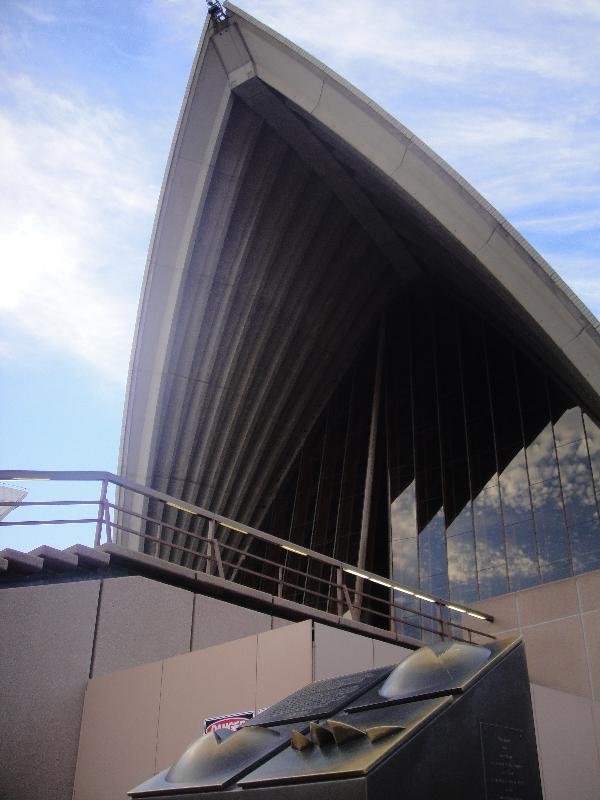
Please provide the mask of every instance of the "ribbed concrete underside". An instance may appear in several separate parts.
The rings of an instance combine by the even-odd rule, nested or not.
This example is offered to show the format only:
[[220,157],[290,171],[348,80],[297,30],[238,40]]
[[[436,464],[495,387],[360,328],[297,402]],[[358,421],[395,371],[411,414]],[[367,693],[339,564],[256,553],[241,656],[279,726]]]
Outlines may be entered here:
[[[171,377],[163,395],[152,483],[154,488],[252,524],[260,520],[261,510],[285,474],[287,465],[376,319],[401,280],[361,226],[326,185],[269,126],[239,100],[233,104],[181,296],[169,366]],[[178,512],[167,510],[173,523]]]

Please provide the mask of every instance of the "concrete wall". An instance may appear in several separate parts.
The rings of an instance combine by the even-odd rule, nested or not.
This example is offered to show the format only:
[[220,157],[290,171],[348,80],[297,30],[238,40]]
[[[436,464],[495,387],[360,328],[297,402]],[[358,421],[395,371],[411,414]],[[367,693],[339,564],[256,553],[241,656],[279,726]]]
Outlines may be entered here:
[[579,576],[479,602],[476,606],[492,614],[496,620],[490,631],[498,637],[520,635],[524,639],[533,698],[545,796],[546,800],[597,800],[600,796],[600,570]]
[[361,636],[306,621],[215,646],[199,651],[90,680],[86,694],[73,800],[123,800],[128,789],[173,763],[191,742],[202,734],[204,719],[218,714],[257,709],[270,705],[313,680],[400,662],[411,651]]
[[521,635],[524,639],[530,678],[532,683],[600,702],[600,570],[480,602],[475,606],[493,615],[496,621],[489,631],[498,637]]
[[545,800],[597,800],[600,796],[600,704],[585,698],[537,685],[532,685],[532,696],[540,762]]
[[[8,800],[29,800],[33,796],[51,800],[71,798],[85,689],[88,679],[185,653],[214,644],[267,630],[285,623],[280,619],[138,576],[98,579],[0,589],[0,687],[2,691],[2,707],[0,715],[0,798]],[[150,665],[139,689],[140,708],[136,710],[137,718],[147,721],[146,693],[157,668]]]
[[70,797],[76,760],[84,692],[89,677],[100,581],[87,581],[51,586],[32,586],[0,590],[0,683],[2,698],[0,717],[0,797],[9,800],[22,800],[38,797],[47,800],[63,800]]

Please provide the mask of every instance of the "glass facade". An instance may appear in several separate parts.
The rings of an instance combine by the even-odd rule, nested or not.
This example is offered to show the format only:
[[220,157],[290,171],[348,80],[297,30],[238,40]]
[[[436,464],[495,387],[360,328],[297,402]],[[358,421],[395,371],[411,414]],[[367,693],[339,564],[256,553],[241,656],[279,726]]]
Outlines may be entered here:
[[[423,283],[405,292],[391,306],[382,322],[383,336],[376,331],[326,405],[295,458],[262,524],[265,530],[351,563],[357,563],[361,534],[366,538],[366,568],[427,592],[464,603],[539,584],[600,567],[600,430],[575,402],[508,334],[502,333],[467,304]],[[376,419],[377,428],[371,451],[374,469],[367,471],[370,429]],[[378,348],[383,347],[379,392],[375,391]],[[368,520],[362,519],[365,497],[370,498]]]

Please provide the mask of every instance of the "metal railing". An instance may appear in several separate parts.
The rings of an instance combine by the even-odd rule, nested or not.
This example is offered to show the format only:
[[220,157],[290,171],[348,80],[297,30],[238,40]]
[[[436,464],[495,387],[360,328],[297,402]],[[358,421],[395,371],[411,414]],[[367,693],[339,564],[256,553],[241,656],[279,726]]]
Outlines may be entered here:
[[[92,500],[7,501],[0,504],[15,508],[97,506],[97,514],[80,518],[22,519],[0,521],[0,527],[86,524],[95,526],[94,544],[126,542],[130,548],[183,565],[188,561],[197,572],[217,577],[230,583],[259,589],[275,597],[299,603],[309,611],[314,609],[415,638],[447,638],[471,642],[474,636],[495,639],[491,634],[468,625],[469,618],[492,623],[494,618],[477,610],[443,600],[307,548],[107,472],[0,471],[0,480],[28,482],[40,480],[101,483],[99,496]],[[110,499],[110,487],[115,487],[115,501]],[[142,544],[131,548],[132,537]]]

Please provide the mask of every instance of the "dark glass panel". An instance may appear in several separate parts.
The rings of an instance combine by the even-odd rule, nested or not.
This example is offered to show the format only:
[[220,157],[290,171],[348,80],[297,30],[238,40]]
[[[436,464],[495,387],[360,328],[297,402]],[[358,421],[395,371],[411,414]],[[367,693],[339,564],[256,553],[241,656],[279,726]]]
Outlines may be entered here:
[[442,460],[443,503],[447,527],[461,514],[470,499],[470,484],[467,447],[467,435],[465,425],[465,410],[463,402],[462,371],[458,334],[456,308],[448,306],[446,298],[437,297],[434,307],[438,412]]
[[507,527],[505,531],[508,570],[510,590],[515,591],[540,583],[540,576],[535,537],[531,519]]
[[[428,581],[432,576],[443,574],[447,576],[446,543],[443,510],[440,510],[421,533],[419,537],[420,577],[420,586],[428,591],[434,591],[427,588]],[[445,587],[447,592],[447,579],[446,577]]]
[[548,422],[545,426],[536,436],[526,448],[526,453],[529,476],[531,484],[541,481],[547,481],[551,479],[558,480],[558,465],[556,455],[552,425]]
[[600,428],[591,420],[589,416],[584,414],[584,425],[587,438],[588,450],[590,458],[597,502],[600,502]]
[[447,529],[447,537],[449,538],[468,531],[473,536],[473,521],[472,506],[470,502],[467,502],[463,507],[460,512],[453,520]]
[[515,374],[512,345],[488,327],[486,334],[487,360],[498,467],[500,473],[512,463],[516,454],[523,446],[520,412]]
[[423,531],[442,506],[442,478],[439,423],[437,402],[436,355],[433,318],[428,294],[415,296],[411,311],[411,341],[412,349],[411,366],[413,397],[414,443],[417,511],[417,526],[419,531]]
[[412,538],[392,540],[392,576],[394,580],[400,584],[410,587],[416,586],[417,582],[415,578],[418,574],[418,566],[419,558],[417,537]]
[[449,581],[449,595],[451,599],[464,602],[470,602],[476,600],[478,595],[477,588],[476,563],[475,557],[474,538],[472,531],[466,531],[456,535],[448,537],[447,544],[448,569]]
[[[392,574],[396,580],[416,585],[418,576],[416,494],[413,443],[411,362],[409,320],[408,308],[402,304],[397,313],[389,316],[386,323],[385,377],[386,399],[387,447],[390,511],[390,526],[392,542]],[[414,545],[407,545],[399,549],[394,546],[394,540],[414,538]],[[410,552],[410,568],[406,562],[406,555]]]
[[493,559],[495,563],[504,559],[504,548],[500,508],[499,487],[491,487],[481,492],[473,501],[474,518],[478,563],[480,567],[491,566],[488,560]]
[[529,446],[547,425],[550,419],[550,412],[546,382],[546,377],[535,364],[516,348],[514,354],[515,371],[517,380],[525,446]]
[[534,520],[539,552],[540,564],[542,568],[546,568],[549,564],[571,558],[563,509],[560,485],[557,477],[550,480],[536,483],[531,485],[531,491],[534,513]]
[[398,633],[418,639],[422,638],[421,623],[421,619],[419,615],[420,607],[420,600],[400,592],[393,592],[393,601],[395,605],[393,612],[396,623],[396,629]]
[[414,538],[417,536],[416,517],[416,505],[415,484],[414,479],[395,499],[391,504],[390,516],[392,536],[392,540],[408,538]]
[[546,564],[542,561],[540,565],[542,582],[546,583],[572,576],[573,574],[572,561],[570,558],[564,560]]
[[[574,407],[562,412],[559,417],[554,417],[555,421],[554,426],[554,432],[557,448],[580,440],[584,438],[584,433],[581,409],[578,407]],[[553,405],[553,411],[556,407],[556,401],[551,394],[551,402]]]
[[569,528],[580,524],[597,523],[597,512],[587,448],[585,440],[574,441],[557,448],[558,457],[567,523]]
[[524,450],[520,450],[500,475],[500,485],[504,526],[509,526],[519,522],[525,517],[531,518],[532,512],[527,469]]
[[478,577],[480,598],[484,599],[498,595],[505,594],[508,590],[506,571],[501,569],[491,568],[479,570]]
[[459,317],[459,337],[460,341],[464,399],[472,497],[476,497],[484,487],[497,483],[497,468],[487,372],[486,367],[486,352],[484,344],[484,330],[483,323],[476,316],[463,312]]
[[600,530],[597,524],[593,522],[586,523],[579,523],[569,531],[571,540],[571,545],[573,557],[573,572],[576,574],[600,568]]
[[449,578],[447,572],[444,572],[426,576],[423,580],[420,587],[422,591],[440,598],[448,599],[449,595]]
[[[500,510],[499,488],[494,486],[482,491],[473,501],[474,518],[476,538],[476,554],[478,569],[480,592],[490,592],[492,586],[505,588],[497,593],[507,592],[505,545]],[[483,593],[482,597],[492,595]],[[483,586],[482,576],[485,572]]]
[[[499,477],[496,468],[496,458],[494,449],[483,451],[471,451],[470,456],[470,468],[473,485],[478,487],[473,496],[475,496],[482,490],[498,485],[499,481]],[[476,426],[472,432],[472,440],[475,441],[480,432]]]

